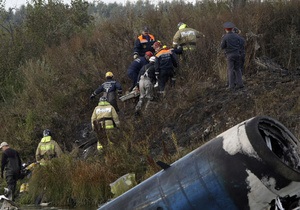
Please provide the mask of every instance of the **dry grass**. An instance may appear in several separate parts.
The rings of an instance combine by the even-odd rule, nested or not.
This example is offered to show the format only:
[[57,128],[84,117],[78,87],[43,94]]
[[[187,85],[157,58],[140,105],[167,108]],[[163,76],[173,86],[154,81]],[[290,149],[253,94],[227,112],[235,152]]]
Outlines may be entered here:
[[[198,3],[194,6],[183,1],[175,1],[171,3],[160,3],[159,7],[155,7],[148,2],[135,5],[128,4],[122,10],[113,12],[109,19],[102,18],[92,27],[77,33],[59,45],[44,47],[45,52],[37,58],[28,59],[18,70],[18,74],[22,79],[15,77],[23,88],[8,86],[6,90],[11,94],[12,100],[2,100],[0,133],[1,137],[18,149],[25,161],[34,159],[34,151],[41,137],[42,130],[48,127],[52,130],[56,139],[66,152],[66,156],[34,171],[30,184],[30,194],[33,200],[46,188],[46,197],[57,204],[69,204],[70,199],[84,205],[101,203],[111,197],[108,185],[119,177],[129,172],[135,172],[139,182],[159,171],[154,161],[160,160],[171,163],[203,143],[204,139],[200,137],[190,145],[179,138],[176,132],[165,133],[168,128],[172,130],[177,123],[186,123],[180,125],[183,131],[196,122],[200,124],[197,133],[205,130],[194,116],[182,120],[183,113],[192,112],[196,102],[209,100],[206,94],[215,87],[223,87],[227,79],[225,58],[219,46],[223,32],[222,24],[227,21],[233,21],[242,31],[243,37],[249,32],[263,35],[259,39],[260,49],[254,53],[254,41],[248,39],[246,63],[249,67],[254,56],[266,55],[294,70],[299,64],[299,49],[293,46],[299,46],[299,13],[300,1],[289,1],[284,6],[282,2],[249,3],[243,8],[235,8],[223,2],[211,3],[213,2]],[[121,142],[101,158],[96,157],[88,161],[73,159],[68,155],[76,138],[78,124],[90,123],[92,111],[97,102],[89,100],[89,96],[96,87],[104,81],[104,73],[111,70],[118,81],[122,83],[124,90],[128,89],[130,82],[126,74],[127,68],[132,60],[133,43],[142,26],[147,25],[158,39],[170,46],[178,21],[184,21],[190,26],[204,33],[207,36],[199,41],[196,53],[186,62],[181,62],[175,90],[167,87],[169,93],[165,99],[141,119],[133,118],[133,106],[129,106],[121,119],[122,125],[119,138]],[[270,91],[265,96],[255,99],[255,114],[269,114],[275,116],[286,107],[281,107],[280,111],[271,109],[281,100],[274,92]],[[212,119],[212,114],[221,114],[221,108],[210,105],[213,110],[208,110],[203,107],[203,113],[196,113],[204,119]],[[299,100],[291,106],[289,115],[299,114]],[[256,71],[250,68],[246,70],[247,75]],[[215,135],[224,128],[217,128],[213,131]],[[239,109],[239,103],[233,107]],[[32,50],[40,46],[32,46]]]

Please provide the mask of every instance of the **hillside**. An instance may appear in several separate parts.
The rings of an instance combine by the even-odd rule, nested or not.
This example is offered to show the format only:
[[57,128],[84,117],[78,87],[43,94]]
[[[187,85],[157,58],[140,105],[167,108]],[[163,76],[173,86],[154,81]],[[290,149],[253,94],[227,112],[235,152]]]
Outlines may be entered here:
[[[184,1],[162,2],[157,6],[147,1],[140,1],[136,4],[117,5],[93,4],[89,5],[80,0],[75,0],[70,7],[55,1],[47,3],[43,0],[32,6],[24,7],[14,13],[2,11],[2,34],[0,56],[1,125],[0,130],[1,138],[11,144],[21,155],[24,162],[35,161],[35,151],[44,129],[49,128],[64,151],[65,157],[56,160],[48,167],[40,168],[31,179],[28,203],[32,202],[44,188],[48,188],[47,195],[54,205],[69,205],[70,200],[76,201],[77,205],[98,204],[107,201],[111,196],[109,184],[121,176],[129,172],[135,172],[139,183],[161,169],[154,162],[160,160],[171,163],[212,138],[240,122],[258,115],[266,115],[278,120],[299,137],[298,125],[300,113],[298,80],[300,76],[299,68],[300,42],[300,1],[296,0],[286,1],[248,2],[244,5],[236,5],[226,1],[215,2],[205,1],[192,5]],[[117,135],[119,142],[108,153],[100,155],[96,153],[86,159],[82,158],[84,147],[78,148],[81,143],[88,141],[96,142],[95,133],[91,131],[90,121],[92,112],[98,101],[98,97],[94,100],[90,100],[91,93],[105,80],[104,76],[107,71],[112,71],[116,80],[121,83],[125,92],[131,85],[126,71],[132,60],[133,43],[143,26],[147,25],[159,40],[168,46],[172,47],[172,38],[177,29],[177,24],[182,21],[205,34],[205,38],[198,39],[196,52],[187,63],[181,59],[175,89],[166,88],[167,93],[165,98],[153,104],[152,108],[138,117],[134,116],[135,101],[119,102],[121,126]],[[242,31],[242,35],[246,40],[246,58],[244,77],[245,88],[239,91],[227,91],[226,86],[226,65],[224,54],[220,48],[220,41],[224,32],[222,24],[232,20]]]
[[[122,108],[120,118],[123,123],[130,122],[134,129],[133,142],[140,141],[145,135],[149,136],[150,150],[154,158],[161,157],[172,154],[181,150],[195,147],[213,138],[220,133],[239,123],[240,122],[259,115],[266,115],[278,120],[289,128],[296,136],[300,136],[300,132],[297,130],[299,117],[299,84],[300,72],[296,71],[290,71],[280,66],[270,59],[266,57],[262,59],[257,58],[251,68],[251,73],[247,73],[247,68],[243,77],[245,86],[242,90],[234,91],[228,90],[225,82],[214,78],[204,78],[198,81],[197,88],[197,92],[190,92],[182,88],[181,84],[185,83],[186,79],[180,77],[177,81],[175,89],[169,89],[165,98],[161,101],[155,103],[152,108],[138,117],[134,117],[134,109],[135,101],[118,102]],[[79,137],[80,141],[86,141],[88,140]],[[122,132],[126,132],[127,124]],[[177,104],[176,109],[172,108]]]

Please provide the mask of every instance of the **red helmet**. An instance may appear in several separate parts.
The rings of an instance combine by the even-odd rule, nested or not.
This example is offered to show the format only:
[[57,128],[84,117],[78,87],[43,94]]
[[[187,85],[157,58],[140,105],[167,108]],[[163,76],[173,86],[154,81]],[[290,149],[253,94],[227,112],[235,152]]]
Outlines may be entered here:
[[155,50],[161,47],[161,43],[159,42],[155,42],[152,46]]
[[149,58],[153,56],[153,53],[150,51],[148,51],[144,54],[147,55]]

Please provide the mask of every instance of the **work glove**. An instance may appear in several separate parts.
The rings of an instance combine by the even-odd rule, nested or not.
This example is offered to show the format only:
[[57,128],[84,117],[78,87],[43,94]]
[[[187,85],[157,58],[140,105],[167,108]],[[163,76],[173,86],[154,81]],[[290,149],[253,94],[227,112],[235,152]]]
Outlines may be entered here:
[[93,93],[90,97],[90,99],[94,99],[95,97],[95,95]]
[[154,88],[158,87],[158,81],[154,84]]
[[135,59],[139,57],[138,54],[134,54],[133,57],[133,59]]

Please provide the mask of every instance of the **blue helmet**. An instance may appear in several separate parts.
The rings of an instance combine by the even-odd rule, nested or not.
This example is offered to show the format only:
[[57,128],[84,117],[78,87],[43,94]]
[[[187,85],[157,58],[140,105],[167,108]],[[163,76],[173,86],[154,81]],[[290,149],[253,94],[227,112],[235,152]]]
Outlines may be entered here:
[[99,102],[106,101],[107,101],[107,97],[103,96],[101,98],[100,96]]
[[49,129],[45,129],[43,132],[43,137],[50,136],[51,136],[51,131]]

